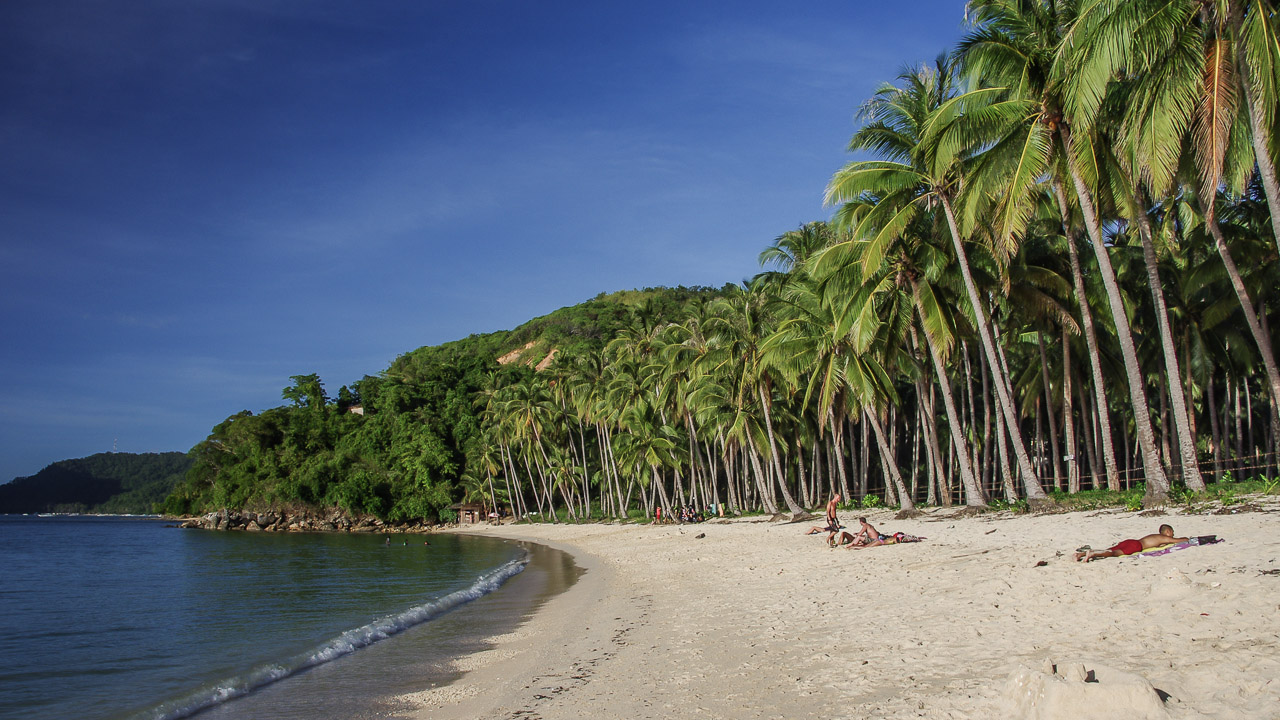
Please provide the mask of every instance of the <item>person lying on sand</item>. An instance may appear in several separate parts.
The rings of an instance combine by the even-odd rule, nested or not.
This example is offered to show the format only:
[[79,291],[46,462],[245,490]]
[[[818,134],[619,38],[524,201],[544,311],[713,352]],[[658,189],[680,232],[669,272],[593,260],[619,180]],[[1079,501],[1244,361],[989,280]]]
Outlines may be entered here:
[[855,537],[855,535],[847,531],[844,531],[839,534],[839,539],[831,543],[832,548],[839,546],[858,544],[862,544],[864,541],[859,537]]
[[826,509],[826,527],[813,527],[805,534],[810,535],[822,532],[828,532],[827,544],[834,544],[834,539],[836,535],[841,529],[837,514],[837,506],[841,498],[841,494],[835,494],[828,503]]
[[920,542],[928,538],[915,536],[905,533],[897,532],[887,535],[881,535],[879,539],[869,542],[855,542],[849,545],[847,549],[874,547],[878,546]]
[[1094,551],[1088,546],[1081,547],[1075,554],[1076,561],[1088,562],[1094,559],[1109,557],[1118,557],[1132,555],[1147,550],[1175,543],[1184,542],[1189,539],[1176,537],[1172,528],[1169,524],[1162,524],[1156,534],[1147,535],[1139,539],[1125,539],[1105,551]]

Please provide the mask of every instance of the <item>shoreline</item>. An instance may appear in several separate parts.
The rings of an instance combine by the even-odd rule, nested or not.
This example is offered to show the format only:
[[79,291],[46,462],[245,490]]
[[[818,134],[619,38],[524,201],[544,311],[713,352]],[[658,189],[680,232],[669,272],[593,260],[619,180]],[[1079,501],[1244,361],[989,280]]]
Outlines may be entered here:
[[[851,551],[824,547],[824,536],[803,535],[816,521],[777,524],[761,517],[664,526],[622,524],[482,526],[452,530],[544,544],[568,553],[586,571],[570,589],[550,599],[514,632],[493,639],[493,649],[464,659],[456,683],[402,697],[417,707],[413,718],[516,717],[916,718],[1008,717],[1029,683],[1049,694],[1039,706],[1040,717],[1246,718],[1280,715],[1280,563],[1280,505],[1264,496],[1261,510],[1219,515],[1177,514],[1159,517],[1114,509],[1044,515],[957,516],[958,508],[931,509],[917,519],[894,521],[890,510],[862,511],[877,528],[927,537],[926,542]],[[1071,554],[1082,543],[1098,547],[1151,532],[1166,521],[1182,536],[1218,534],[1225,542],[1157,557],[1127,557],[1077,564]],[[1076,665],[1101,682],[1067,682]],[[857,511],[841,511],[842,523],[856,527]]]
[[[514,716],[527,705],[536,704],[545,692],[548,698],[562,693],[571,685],[582,684],[590,674],[590,668],[605,658],[598,653],[606,608],[615,607],[607,601],[610,589],[618,582],[602,559],[576,546],[535,533],[519,532],[530,527],[512,525],[449,529],[443,532],[481,535],[543,546],[568,555],[580,571],[572,584],[533,607],[526,619],[511,631],[486,638],[487,649],[457,659],[453,667],[458,677],[450,683],[395,697],[396,704],[413,708],[405,717],[439,720],[464,720],[477,717]],[[583,658],[562,668],[565,657]],[[591,633],[583,638],[579,632]]]

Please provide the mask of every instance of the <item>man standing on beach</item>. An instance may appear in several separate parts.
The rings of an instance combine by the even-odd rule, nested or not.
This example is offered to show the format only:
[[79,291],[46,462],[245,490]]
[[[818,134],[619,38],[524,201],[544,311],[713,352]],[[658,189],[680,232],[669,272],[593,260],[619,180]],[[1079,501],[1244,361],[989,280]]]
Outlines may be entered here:
[[825,531],[829,533],[827,538],[828,544],[832,544],[836,535],[841,529],[837,514],[837,507],[841,498],[841,494],[835,494],[826,506],[826,526],[822,528],[818,527],[813,527],[807,534],[813,534]]

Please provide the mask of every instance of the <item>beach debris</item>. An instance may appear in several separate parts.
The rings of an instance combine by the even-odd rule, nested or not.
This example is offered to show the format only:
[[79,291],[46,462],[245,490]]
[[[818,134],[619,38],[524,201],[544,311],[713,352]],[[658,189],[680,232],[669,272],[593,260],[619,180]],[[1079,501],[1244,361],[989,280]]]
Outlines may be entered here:
[[1035,567],[1043,567],[1048,565],[1048,561],[1044,560],[1039,560],[1035,565]]
[[1156,689],[1142,676],[1102,665],[1081,663],[1054,664],[1051,660],[1046,660],[1041,670],[1021,667],[1009,677],[1004,689],[1005,716],[1036,720],[1163,720],[1170,717],[1163,700],[1167,696]]
[[702,539],[706,537],[706,533],[700,533],[695,536],[695,539]]

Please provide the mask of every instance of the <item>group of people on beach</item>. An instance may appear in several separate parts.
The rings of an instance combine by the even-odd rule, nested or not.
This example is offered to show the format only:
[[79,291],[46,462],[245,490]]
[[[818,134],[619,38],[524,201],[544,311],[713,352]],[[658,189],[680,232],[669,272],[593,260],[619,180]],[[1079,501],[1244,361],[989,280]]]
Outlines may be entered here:
[[655,508],[654,519],[650,524],[661,524],[673,522],[684,524],[699,523],[716,516],[717,507],[714,503],[709,509],[705,510],[686,505],[679,508],[674,512],[674,518],[672,513],[665,513],[660,505]]
[[[812,527],[806,534],[827,533],[827,542],[830,547],[844,546],[848,549],[866,548],[901,543],[917,542],[927,539],[899,532],[889,533],[881,532],[863,517],[857,518],[861,528],[856,532],[850,534],[840,522],[836,511],[842,496],[836,493],[826,505],[825,525]],[[1074,560],[1086,562],[1102,558],[1127,556],[1155,549],[1184,543],[1207,544],[1218,541],[1215,535],[1196,538],[1176,537],[1170,524],[1162,524],[1155,533],[1136,539],[1126,539],[1104,550],[1095,551],[1088,544],[1077,549]]]
[[806,534],[828,533],[827,539],[828,545],[832,547],[843,546],[847,549],[857,549],[903,543],[917,542],[927,539],[901,532],[886,533],[879,531],[863,517],[857,518],[861,528],[855,533],[847,532],[840,523],[836,509],[843,496],[836,494],[828,503],[826,509],[826,525],[822,527],[813,527]]

